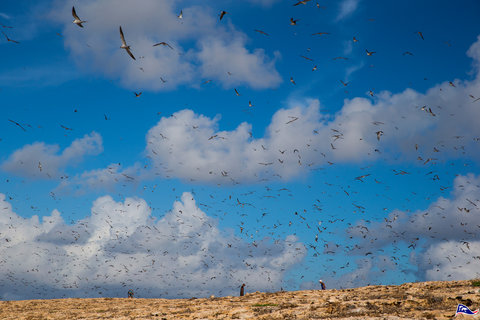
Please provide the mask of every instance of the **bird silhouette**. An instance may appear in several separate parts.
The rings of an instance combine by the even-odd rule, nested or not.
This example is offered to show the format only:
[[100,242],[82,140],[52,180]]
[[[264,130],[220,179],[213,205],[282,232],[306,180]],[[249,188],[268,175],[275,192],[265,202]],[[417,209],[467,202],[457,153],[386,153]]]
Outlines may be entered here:
[[125,49],[128,54],[129,54],[132,59],[136,60],[134,56],[130,50],[130,45],[129,47],[126,43],[122,29],[121,25],[119,28],[120,36],[122,42],[121,49]]

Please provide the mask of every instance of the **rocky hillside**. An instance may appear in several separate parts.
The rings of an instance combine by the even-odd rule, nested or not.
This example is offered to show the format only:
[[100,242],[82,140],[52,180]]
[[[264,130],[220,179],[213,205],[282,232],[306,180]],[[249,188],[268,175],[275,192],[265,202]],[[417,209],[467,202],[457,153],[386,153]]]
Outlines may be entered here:
[[[408,283],[398,286],[371,286],[352,289],[315,291],[317,290],[267,293],[262,292],[248,293],[242,297],[223,297],[180,299],[141,299],[111,298],[10,301],[0,301],[0,319],[7,319],[168,319],[452,319],[459,303],[469,306],[473,310],[480,308],[480,281],[450,281],[440,282]],[[460,316],[455,318],[480,318],[480,316]]]

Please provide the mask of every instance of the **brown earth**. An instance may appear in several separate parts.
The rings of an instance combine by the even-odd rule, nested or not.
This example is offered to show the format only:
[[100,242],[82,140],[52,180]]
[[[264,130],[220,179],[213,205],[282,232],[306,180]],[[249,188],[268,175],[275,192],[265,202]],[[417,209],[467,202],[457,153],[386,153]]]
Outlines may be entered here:
[[[249,293],[242,297],[232,297],[177,299],[141,299],[111,298],[39,300],[9,301],[0,301],[0,319],[153,319],[450,319],[454,317],[457,305],[462,303],[474,310],[480,307],[480,281],[445,281],[441,282],[408,283],[398,286],[371,286],[352,289],[318,291],[318,290],[266,293],[261,292]],[[480,317],[459,315],[454,319],[463,318],[475,319]]]

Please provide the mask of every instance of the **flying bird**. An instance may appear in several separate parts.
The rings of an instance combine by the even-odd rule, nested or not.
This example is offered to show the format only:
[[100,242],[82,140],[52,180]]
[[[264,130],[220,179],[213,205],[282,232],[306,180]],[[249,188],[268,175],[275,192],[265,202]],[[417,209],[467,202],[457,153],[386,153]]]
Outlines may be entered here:
[[292,18],[290,18],[290,25],[296,25],[299,20],[297,20],[299,19],[295,20]]
[[379,141],[381,136],[385,133],[382,131],[377,131],[376,134],[378,142]]
[[226,13],[227,14],[229,13],[227,12],[223,10],[224,11],[221,11],[219,20],[222,20]]
[[317,35],[321,35],[319,36],[324,35],[328,35],[331,33],[325,32],[319,32],[311,34],[312,36]]
[[420,37],[423,41],[424,39],[422,32],[418,31],[419,32],[416,32]]
[[182,9],[177,17],[180,19],[183,19],[183,11]]
[[72,7],[72,16],[74,17],[74,21],[72,23],[76,24],[78,26],[83,28],[82,22],[83,23],[87,22],[88,21],[84,21],[80,19],[76,13],[75,9],[76,8]]
[[164,42],[161,42],[157,43],[152,46],[156,47],[154,46],[160,46],[160,45],[169,47],[169,48],[173,50],[173,46],[172,48],[168,43]]
[[142,92],[136,93],[138,92],[134,92],[135,96],[136,97],[140,97],[142,94]]
[[254,31],[264,35],[269,36],[269,34],[261,30],[257,29],[254,30]]
[[2,34],[7,38],[5,39],[9,42],[12,42],[17,44],[21,43],[20,42],[10,39],[2,30]]
[[339,81],[343,84],[342,85],[346,87],[349,83],[350,82],[345,82],[341,80]]
[[13,123],[19,127],[24,131],[26,131],[26,129],[21,125],[17,122],[10,119],[8,119],[9,121]]
[[125,40],[123,32],[121,26],[119,27],[120,37],[122,42],[121,49],[125,49],[128,54],[129,54],[132,59],[136,60],[134,56],[130,50],[130,46],[127,45]]
[[307,2],[312,1],[310,0],[303,0],[299,1],[292,6],[297,6],[301,4],[305,5]]
[[[288,117],[292,119],[293,120],[290,120],[284,124],[288,124],[293,122],[299,119],[298,117],[290,116]],[[298,151],[296,148],[294,151],[294,153],[296,149],[297,151],[298,153]]]
[[375,53],[377,52],[371,52],[366,49],[365,49],[367,56],[371,56]]
[[237,96],[240,96],[240,94],[236,88],[234,88],[234,90]]
[[297,85],[296,84],[294,80],[293,77],[290,77],[290,81],[293,85]]
[[313,61],[313,59],[302,55],[300,55],[300,57],[305,59],[309,61]]
[[72,131],[74,129],[65,126],[61,124],[60,123],[60,127],[68,131],[68,130]]

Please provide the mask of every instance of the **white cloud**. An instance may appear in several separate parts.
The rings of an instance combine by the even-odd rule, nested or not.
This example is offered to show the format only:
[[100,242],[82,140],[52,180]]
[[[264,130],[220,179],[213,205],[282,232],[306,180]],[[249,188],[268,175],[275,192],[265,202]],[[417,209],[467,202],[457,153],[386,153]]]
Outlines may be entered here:
[[230,87],[241,85],[249,85],[254,88],[259,89],[263,89],[278,85],[281,81],[280,75],[275,69],[274,60],[270,61],[262,49],[258,49],[251,53],[245,48],[245,40],[239,36],[231,40],[227,41],[214,38],[206,38],[200,42],[200,51],[197,56],[201,62],[201,71],[204,78],[211,79],[219,79],[223,83],[224,87]]
[[78,139],[74,140],[70,146],[66,148],[59,154],[59,145],[49,145],[42,142],[36,142],[32,144],[28,144],[12,153],[6,161],[0,167],[5,171],[22,176],[41,179],[52,179],[57,178],[62,174],[65,167],[74,165],[81,161],[85,155],[96,155],[103,151],[102,140],[101,136],[95,132]]
[[306,253],[305,247],[293,236],[273,242],[267,239],[250,243],[217,228],[217,222],[199,209],[190,193],[184,193],[179,201],[175,202],[172,211],[156,222],[151,216],[151,210],[143,199],[126,198],[124,202],[116,202],[109,196],[98,198],[93,204],[90,216],[72,225],[66,225],[59,212],[55,210],[41,221],[35,216],[29,219],[22,218],[13,212],[4,195],[0,194],[0,276],[4,284],[0,289],[0,298],[5,299],[16,299],[109,296],[125,297],[128,289],[133,289],[138,297],[183,297],[237,294],[238,285],[245,282],[249,291],[279,289],[286,271],[302,260]]
[[472,279],[478,279],[480,276],[480,241],[473,241],[468,243],[468,248],[466,243],[453,241],[446,241],[430,247],[421,257],[420,265],[421,270],[425,272],[425,278],[429,281],[459,280]]
[[[477,75],[470,81],[455,80],[438,84],[423,93],[408,89],[396,94],[381,92],[371,99],[357,98],[345,100],[343,108],[334,115],[321,113],[320,101],[314,99],[298,102],[290,102],[288,108],[280,109],[275,113],[263,136],[258,138],[251,136],[252,126],[246,122],[240,123],[236,129],[228,131],[220,130],[220,116],[212,118],[197,114],[190,110],[182,110],[160,120],[147,134],[146,157],[151,160],[151,166],[146,169],[137,164],[123,169],[115,165],[81,174],[63,182],[60,188],[77,190],[105,189],[112,191],[116,184],[136,183],[153,176],[175,178],[191,181],[227,184],[260,182],[267,179],[291,180],[329,163],[351,163],[384,160],[416,163],[421,166],[444,160],[465,158],[480,159],[480,128],[476,121],[480,116],[479,102],[474,102],[480,89],[480,80]],[[29,157],[28,165],[13,161],[12,155],[7,162],[16,168],[38,175],[36,157]],[[467,51],[476,64],[480,59],[479,40]],[[47,154],[57,153],[55,147],[38,144],[35,149],[49,149],[40,153]],[[23,148],[30,150],[32,146]]]
[[[461,280],[474,278],[479,276],[480,264],[480,200],[480,176],[469,175],[465,176],[459,176],[455,179],[452,200],[440,197],[425,210],[420,210],[410,214],[398,210],[391,212],[385,221],[366,225],[363,221],[349,230],[349,234],[362,241],[349,253],[357,255],[364,255],[368,252],[377,252],[378,249],[402,244],[411,248],[413,252],[409,262],[419,269],[415,271],[417,277],[422,280]],[[370,274],[369,280],[376,279],[377,275]]]
[[[163,118],[147,134],[147,155],[153,159],[158,171],[165,175],[187,179],[220,183],[225,182],[250,182],[274,178],[288,180],[330,161],[349,163],[382,158],[392,161],[410,161],[421,165],[439,160],[465,158],[479,159],[480,128],[475,120],[480,118],[480,109],[474,101],[477,97],[471,94],[480,92],[480,80],[477,75],[472,81],[453,80],[439,84],[422,93],[409,89],[397,94],[381,91],[373,99],[361,98],[346,100],[341,110],[333,116],[321,113],[319,100],[291,103],[289,108],[277,110],[263,138],[254,138],[249,135],[252,130],[250,123],[242,123],[232,131],[219,131],[219,117],[211,118],[196,114],[190,110],[182,110],[167,118]],[[480,60],[479,40],[467,52],[476,62]]]
[[340,5],[340,11],[337,17],[337,21],[346,18],[355,12],[357,8],[360,1],[361,0],[343,0]]
[[[77,64],[94,72],[100,71],[110,78],[118,78],[125,87],[158,90],[173,89],[180,85],[199,85],[205,75],[227,86],[239,83],[257,88],[269,88],[277,86],[281,80],[274,66],[274,60],[269,59],[261,49],[250,50],[246,48],[245,34],[235,30],[233,26],[226,21],[219,21],[217,13],[206,5],[180,7],[180,3],[149,0],[143,0],[141,4],[123,0],[109,0],[95,1],[91,0],[78,5],[69,0],[66,4],[58,2],[50,16],[64,24],[64,33],[65,45],[70,51]],[[127,41],[137,61],[132,60],[125,51],[120,49],[119,27],[121,25]],[[80,28],[72,23],[71,12],[72,3],[76,5],[76,13],[87,22]],[[220,61],[211,72],[208,71],[214,57]],[[154,43],[167,42],[173,49],[166,46],[153,47]],[[183,20],[176,17],[183,10]],[[227,78],[227,71],[233,74],[233,78]],[[233,62],[229,69],[226,63]],[[258,78],[264,78],[263,82],[259,83]],[[209,38],[215,33],[215,40]],[[206,45],[214,45],[211,49]]]

